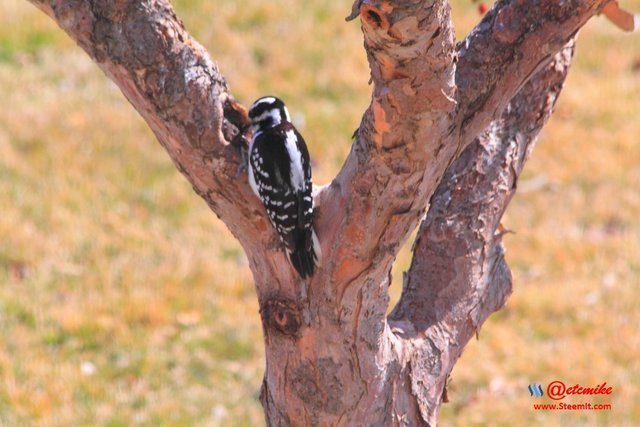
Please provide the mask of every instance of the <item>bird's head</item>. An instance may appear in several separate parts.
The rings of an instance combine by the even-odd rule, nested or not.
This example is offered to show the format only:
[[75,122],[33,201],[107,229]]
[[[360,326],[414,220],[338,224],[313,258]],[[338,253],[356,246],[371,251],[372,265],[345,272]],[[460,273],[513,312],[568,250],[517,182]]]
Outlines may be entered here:
[[255,132],[260,129],[265,129],[276,126],[284,122],[290,122],[291,119],[288,111],[284,103],[279,98],[272,96],[266,96],[255,101],[250,108],[248,113],[254,133]]

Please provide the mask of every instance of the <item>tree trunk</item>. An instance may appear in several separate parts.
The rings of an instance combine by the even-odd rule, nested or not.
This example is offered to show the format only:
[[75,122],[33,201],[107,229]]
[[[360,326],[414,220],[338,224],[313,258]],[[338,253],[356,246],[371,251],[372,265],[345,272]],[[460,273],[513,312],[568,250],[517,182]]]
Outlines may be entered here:
[[[490,314],[503,306],[511,290],[511,277],[501,242],[500,219],[516,189],[516,181],[543,125],[550,116],[571,62],[574,36],[580,27],[604,6],[606,0],[544,0],[532,7],[524,0],[499,0],[469,36],[456,46],[448,1],[357,0],[351,18],[360,16],[373,85],[372,100],[357,131],[350,155],[335,180],[315,192],[315,225],[325,258],[313,280],[302,281],[291,267],[260,202],[251,192],[242,162],[246,142],[238,132],[247,119],[243,109],[233,100],[225,80],[204,49],[190,37],[166,0],[104,2],[97,0],[30,0],[59,24],[118,86],[147,122],[178,168],[244,247],[253,274],[263,323],[267,364],[261,394],[268,425],[435,425],[450,373],[466,344]],[[390,316],[386,317],[391,266],[401,246],[421,220],[410,270],[405,275],[402,297]]]

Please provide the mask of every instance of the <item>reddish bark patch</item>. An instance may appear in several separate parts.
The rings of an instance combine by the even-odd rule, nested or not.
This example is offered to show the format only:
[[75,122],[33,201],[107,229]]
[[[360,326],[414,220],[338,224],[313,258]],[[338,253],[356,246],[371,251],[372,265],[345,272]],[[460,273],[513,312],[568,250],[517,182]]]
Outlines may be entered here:
[[312,328],[306,328],[304,333],[302,335],[297,344],[300,351],[301,356],[312,361],[316,354],[317,332]]
[[383,134],[390,132],[391,128],[390,124],[387,120],[386,113],[380,103],[375,100],[372,105],[372,109],[374,114],[374,126],[376,133],[373,138],[375,144],[378,149],[381,149],[383,144]]
[[382,76],[385,81],[389,81],[397,79],[406,78],[410,77],[406,70],[401,69],[398,63],[388,55],[381,52],[376,52],[375,56],[379,63]]

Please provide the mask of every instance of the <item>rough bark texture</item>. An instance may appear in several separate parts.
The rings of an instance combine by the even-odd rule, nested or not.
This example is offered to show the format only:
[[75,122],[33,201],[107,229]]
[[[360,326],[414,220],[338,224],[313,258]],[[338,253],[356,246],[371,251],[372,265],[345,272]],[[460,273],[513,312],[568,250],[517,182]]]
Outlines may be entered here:
[[402,297],[389,318],[395,332],[406,338],[404,345],[409,345],[411,392],[430,404],[421,407],[423,418],[434,423],[441,397],[445,392],[448,376],[466,344],[490,314],[502,307],[511,291],[511,274],[504,257],[500,219],[516,190],[517,179],[534,146],[538,134],[551,115],[571,62],[574,45],[571,41],[549,64],[536,74],[510,102],[500,119],[493,122],[461,155],[449,168],[432,198],[429,212],[420,227],[414,247],[413,263],[405,277]]
[[[187,34],[167,0],[122,0],[117,2],[93,0],[31,0],[65,30],[119,87],[149,125],[178,168],[239,240],[247,255],[253,272],[263,322],[267,365],[261,395],[269,425],[435,425],[448,376],[466,343],[489,315],[503,305],[512,287],[498,230],[499,220],[516,188],[515,183],[539,131],[550,115],[571,61],[571,46],[560,51],[607,0],[537,0],[500,0],[464,41],[456,47],[448,1],[403,1],[357,0],[353,16],[360,15],[374,90],[345,165],[331,184],[316,191],[316,227],[325,256],[322,267],[310,281],[302,282],[290,266],[260,203],[252,194],[242,167],[243,138],[238,132],[247,119],[241,107],[234,102],[223,77],[204,49]],[[424,216],[431,198],[431,207],[418,232],[412,265],[406,276],[401,300],[388,320],[386,314],[391,266],[404,240]]]

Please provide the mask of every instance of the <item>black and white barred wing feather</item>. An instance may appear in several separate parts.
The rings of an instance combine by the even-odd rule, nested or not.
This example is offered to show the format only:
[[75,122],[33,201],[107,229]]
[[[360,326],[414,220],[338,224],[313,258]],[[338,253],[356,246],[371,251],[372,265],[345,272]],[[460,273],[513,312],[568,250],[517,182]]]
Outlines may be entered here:
[[254,136],[250,152],[249,179],[251,185],[264,204],[270,219],[277,231],[293,266],[303,278],[312,276],[320,258],[320,250],[317,238],[312,227],[313,205],[311,182],[311,169],[308,151],[301,136],[290,123],[283,123],[279,126],[260,131]]

